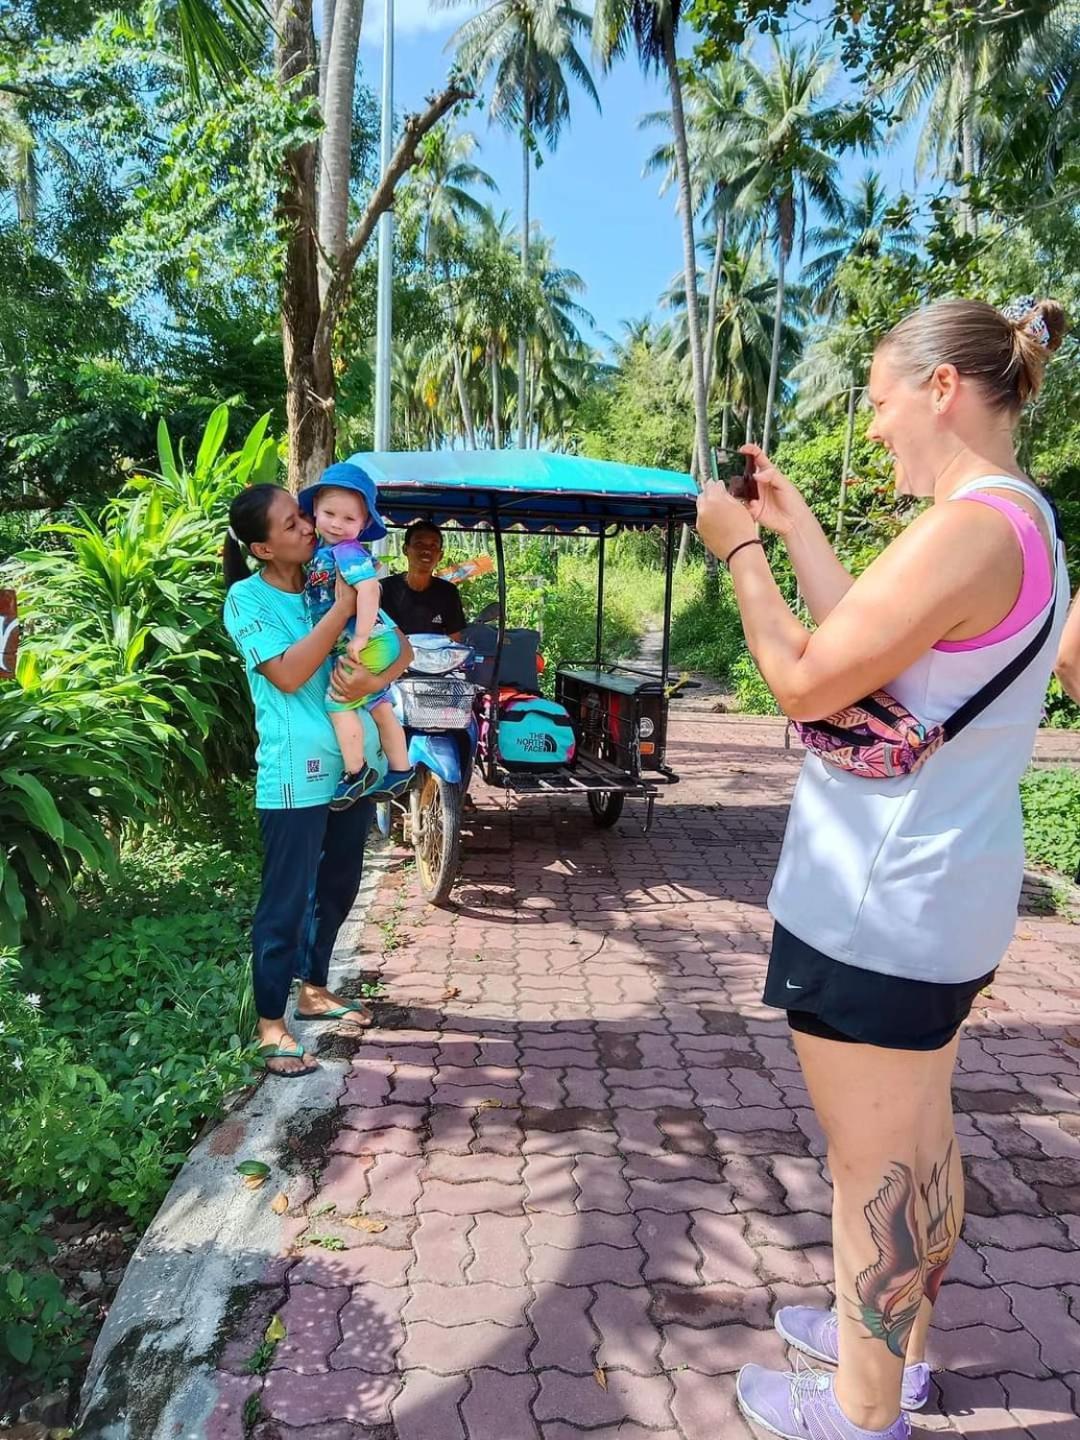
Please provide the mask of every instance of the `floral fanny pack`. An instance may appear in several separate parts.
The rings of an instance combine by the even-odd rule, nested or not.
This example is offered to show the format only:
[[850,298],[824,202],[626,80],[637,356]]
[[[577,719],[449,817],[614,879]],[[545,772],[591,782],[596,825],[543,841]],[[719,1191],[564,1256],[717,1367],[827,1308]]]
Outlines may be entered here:
[[1045,620],[1037,634],[1022,651],[943,723],[929,726],[921,722],[888,691],[880,690],[840,712],[819,721],[794,724],[802,744],[826,763],[860,777],[877,780],[894,778],[911,774],[998,698],[1036,658],[1049,637],[1056,617],[1057,580]]

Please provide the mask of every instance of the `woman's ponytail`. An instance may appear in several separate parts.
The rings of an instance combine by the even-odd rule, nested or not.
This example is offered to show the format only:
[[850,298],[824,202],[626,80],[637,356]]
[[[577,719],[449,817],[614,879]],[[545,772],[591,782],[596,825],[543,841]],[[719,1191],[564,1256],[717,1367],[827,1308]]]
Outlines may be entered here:
[[276,497],[282,493],[281,487],[271,484],[257,484],[244,489],[233,501],[230,507],[228,529],[224,538],[222,554],[224,578],[226,589],[252,574],[248,561],[253,544],[265,542],[268,537],[270,510]]

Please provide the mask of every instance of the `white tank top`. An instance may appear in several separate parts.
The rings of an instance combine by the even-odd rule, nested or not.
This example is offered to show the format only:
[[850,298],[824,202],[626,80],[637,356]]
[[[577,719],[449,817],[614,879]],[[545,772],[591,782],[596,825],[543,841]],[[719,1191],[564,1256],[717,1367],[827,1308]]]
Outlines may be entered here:
[[[997,965],[1012,939],[1023,875],[1024,847],[1018,784],[1029,762],[1069,604],[1069,582],[1062,543],[1056,544],[1055,623],[1044,647],[1018,679],[975,720],[913,774],[880,782],[854,776],[808,754],[796,786],[781,856],[768,903],[772,916],[795,936],[834,959],[880,973],[942,983],[960,983],[979,978]],[[1028,645],[1046,619],[1046,607],[1020,633],[984,648],[960,652],[930,651],[886,687],[916,716],[927,723],[942,723]],[[952,499],[983,489],[1012,490],[1036,501],[1052,537],[1056,532],[1051,509],[1033,486],[1010,477],[989,476],[960,487]]]

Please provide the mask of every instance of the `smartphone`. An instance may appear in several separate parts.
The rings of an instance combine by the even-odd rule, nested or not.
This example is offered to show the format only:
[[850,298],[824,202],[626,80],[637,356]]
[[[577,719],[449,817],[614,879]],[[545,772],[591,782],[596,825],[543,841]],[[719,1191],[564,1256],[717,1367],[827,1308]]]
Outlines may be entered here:
[[758,488],[755,476],[755,465],[752,456],[717,448],[715,454],[718,477],[725,485],[732,497],[742,501],[749,501],[758,499]]

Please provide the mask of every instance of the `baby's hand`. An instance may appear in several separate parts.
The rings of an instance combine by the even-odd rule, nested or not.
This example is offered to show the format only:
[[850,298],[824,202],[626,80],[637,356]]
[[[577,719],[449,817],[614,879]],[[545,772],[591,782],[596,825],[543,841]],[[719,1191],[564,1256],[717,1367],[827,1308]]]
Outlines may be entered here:
[[350,640],[346,648],[346,652],[349,658],[354,661],[360,661],[360,654],[366,643],[366,637],[354,636]]

